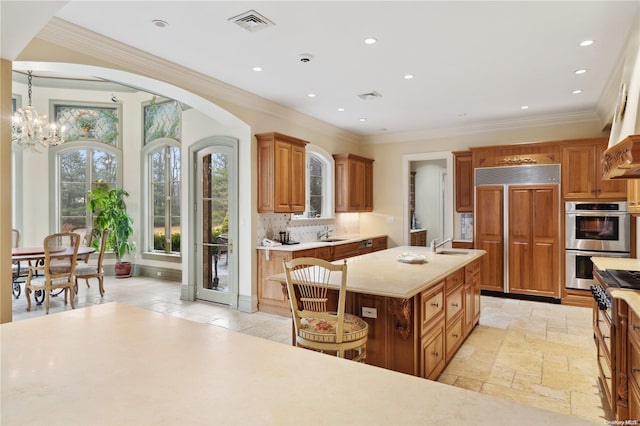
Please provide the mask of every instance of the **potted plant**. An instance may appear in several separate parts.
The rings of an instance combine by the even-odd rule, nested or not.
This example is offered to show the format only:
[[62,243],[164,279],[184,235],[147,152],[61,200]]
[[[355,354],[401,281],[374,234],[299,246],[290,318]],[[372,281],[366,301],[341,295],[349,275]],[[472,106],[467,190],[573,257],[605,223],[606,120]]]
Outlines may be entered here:
[[131,263],[122,261],[124,255],[134,253],[136,249],[135,242],[129,240],[134,231],[132,218],[127,214],[127,207],[124,198],[130,196],[124,189],[111,189],[104,187],[98,187],[89,192],[88,202],[88,209],[94,213],[94,228],[101,233],[106,229],[111,229],[107,239],[107,248],[114,252],[116,259],[115,269],[116,271],[116,277],[127,277],[131,275]]
[[76,122],[79,128],[81,128],[84,134],[89,134],[93,129],[96,123],[96,118],[92,115],[88,113],[83,113],[78,117]]

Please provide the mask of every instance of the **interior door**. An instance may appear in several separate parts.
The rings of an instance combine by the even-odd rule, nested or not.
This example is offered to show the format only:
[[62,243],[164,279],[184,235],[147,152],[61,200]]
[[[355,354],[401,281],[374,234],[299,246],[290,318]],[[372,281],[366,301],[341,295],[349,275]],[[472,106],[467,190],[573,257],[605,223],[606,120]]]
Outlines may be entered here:
[[209,146],[197,152],[197,180],[196,198],[197,224],[196,247],[196,271],[197,275],[196,298],[229,305],[233,305],[238,293],[236,258],[234,254],[234,244],[237,234],[237,155],[235,146],[225,144]]

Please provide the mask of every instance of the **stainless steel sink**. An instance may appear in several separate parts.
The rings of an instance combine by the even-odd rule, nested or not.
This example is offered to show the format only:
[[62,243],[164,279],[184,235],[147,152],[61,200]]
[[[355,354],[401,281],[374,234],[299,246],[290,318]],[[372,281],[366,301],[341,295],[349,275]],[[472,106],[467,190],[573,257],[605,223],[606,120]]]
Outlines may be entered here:
[[316,240],[319,242],[337,242],[344,241],[347,239],[331,238],[327,238],[329,239]]
[[441,251],[437,251],[436,254],[451,255],[464,255],[469,253],[468,251],[460,250],[439,250]]

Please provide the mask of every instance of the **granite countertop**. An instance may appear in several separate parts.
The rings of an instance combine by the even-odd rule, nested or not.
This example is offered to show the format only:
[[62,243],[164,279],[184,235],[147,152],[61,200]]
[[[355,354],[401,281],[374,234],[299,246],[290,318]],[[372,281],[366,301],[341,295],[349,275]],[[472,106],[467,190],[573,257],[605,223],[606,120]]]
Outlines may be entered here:
[[357,242],[364,240],[382,237],[386,237],[386,235],[373,235],[351,234],[343,234],[341,235],[333,235],[329,237],[330,240],[339,239],[342,241],[322,241],[300,242],[299,244],[287,245],[281,245],[270,247],[262,246],[258,246],[257,249],[262,250],[268,249],[274,251],[298,251],[320,247],[333,246],[350,243]]
[[[443,280],[447,276],[485,254],[485,250],[464,249],[446,250],[465,254],[433,254],[429,247],[402,246],[353,257],[347,259],[348,269],[347,289],[351,292],[406,299],[410,298]],[[399,255],[407,252],[427,257],[427,261],[422,264],[412,264],[402,263],[397,260]],[[268,277],[268,279],[282,282],[286,282],[286,275],[282,273]],[[339,274],[333,274],[331,283],[338,287],[340,280]],[[333,263],[343,262],[340,260]]]
[[[38,425],[44,422],[50,425],[89,424],[129,425],[152,424],[179,425],[294,425],[311,423],[315,425],[508,425],[586,425],[590,423],[580,419],[417,377],[350,361],[201,323],[112,302],[1,325],[2,345],[2,424]],[[300,389],[308,390],[308,397],[301,397]]]

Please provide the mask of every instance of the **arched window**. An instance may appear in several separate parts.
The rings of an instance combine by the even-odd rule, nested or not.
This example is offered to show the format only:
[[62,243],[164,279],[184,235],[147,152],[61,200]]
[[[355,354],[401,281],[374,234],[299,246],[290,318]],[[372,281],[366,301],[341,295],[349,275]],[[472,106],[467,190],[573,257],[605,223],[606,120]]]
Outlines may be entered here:
[[300,215],[294,215],[294,218],[326,218],[334,216],[334,158],[321,148],[311,144],[306,145],[306,205],[305,212]]
[[58,127],[64,126],[67,135],[65,144],[49,149],[54,163],[53,168],[55,186],[54,190],[55,216],[52,224],[54,229],[65,232],[76,226],[92,226],[93,220],[92,214],[87,209],[87,193],[98,186],[110,188],[121,187],[122,182],[120,166],[122,161],[121,144],[121,107],[103,103],[83,103],[55,101],[51,105]]
[[145,242],[145,251],[154,253],[179,254],[181,249],[180,240],[181,159],[180,150],[180,145],[177,141],[167,138],[161,138],[146,145],[143,150],[144,188],[146,192],[144,206],[146,222]]
[[143,241],[145,253],[179,255],[181,251],[180,215],[181,205],[181,155],[182,111],[184,106],[177,101],[153,97],[151,101],[144,103],[143,108],[143,130],[144,146],[142,150],[143,165],[142,186],[144,194],[143,201],[144,232]]

